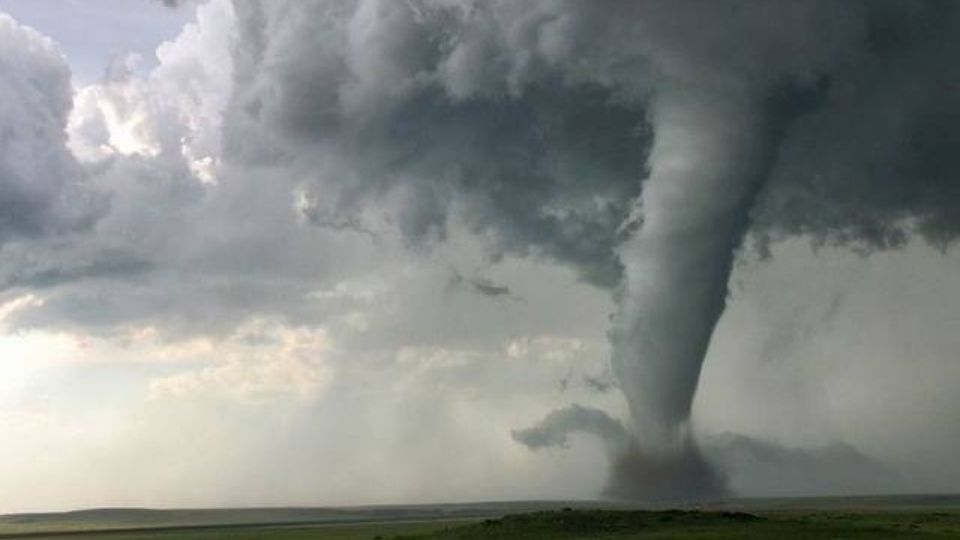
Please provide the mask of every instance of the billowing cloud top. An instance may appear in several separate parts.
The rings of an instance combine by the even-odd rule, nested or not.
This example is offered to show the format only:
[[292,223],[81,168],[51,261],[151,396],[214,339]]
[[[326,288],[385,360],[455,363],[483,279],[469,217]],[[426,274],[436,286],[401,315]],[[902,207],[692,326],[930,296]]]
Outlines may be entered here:
[[95,196],[82,186],[85,174],[67,149],[65,129],[72,102],[69,69],[62,54],[51,40],[30,29],[19,26],[12,18],[0,12],[0,72],[4,73],[0,87],[0,216],[0,242],[14,236],[32,236],[53,232],[63,232],[88,224]]

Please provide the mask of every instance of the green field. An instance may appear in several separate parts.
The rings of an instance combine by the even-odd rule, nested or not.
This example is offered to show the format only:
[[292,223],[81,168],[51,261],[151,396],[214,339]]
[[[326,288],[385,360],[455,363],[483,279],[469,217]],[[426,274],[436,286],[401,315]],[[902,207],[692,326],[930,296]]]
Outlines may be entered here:
[[666,511],[571,511],[517,515],[421,536],[417,538],[474,540],[489,539],[664,539],[809,539],[960,538],[960,512],[842,512],[828,511],[782,512],[759,514],[736,512]]
[[[905,538],[960,539],[960,508],[955,498],[922,500],[908,499],[837,499],[765,500],[721,504],[702,509],[624,509],[616,505],[583,503],[560,509],[543,510],[549,503],[519,503],[343,509],[287,509],[176,511],[129,510],[102,510],[77,513],[0,516],[0,538],[142,540],[178,539],[303,540],[405,539],[409,540],[566,539],[865,539]],[[512,509],[533,509],[524,513],[503,512]],[[482,513],[502,515],[488,518],[476,517]]]
[[329,540],[360,540],[406,538],[436,538],[435,533],[466,524],[462,522],[429,521],[417,522],[362,523],[335,525],[318,524],[276,525],[238,525],[160,528],[133,531],[122,529],[84,532],[28,533],[0,536],[5,539],[60,540],[170,540],[178,539],[191,540],[310,540],[314,539]]

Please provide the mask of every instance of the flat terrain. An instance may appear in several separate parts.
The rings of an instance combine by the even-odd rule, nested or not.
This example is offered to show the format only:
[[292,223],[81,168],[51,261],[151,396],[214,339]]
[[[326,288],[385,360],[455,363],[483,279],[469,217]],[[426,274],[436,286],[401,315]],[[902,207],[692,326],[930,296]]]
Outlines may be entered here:
[[499,503],[456,505],[371,507],[332,509],[164,510],[108,509],[56,514],[27,514],[0,516],[0,538],[142,540],[183,539],[291,540],[416,539],[430,540],[539,539],[791,539],[868,539],[901,538],[960,539],[960,496],[930,497],[885,497],[736,500],[700,508],[668,509],[635,509],[609,503]]
[[572,510],[555,512],[515,515],[440,532],[421,535],[416,538],[443,540],[522,539],[552,540],[595,539],[783,539],[868,539],[903,538],[960,539],[960,512],[912,512],[908,511],[872,512],[809,511],[799,512],[754,513],[674,510],[670,511],[596,511]]

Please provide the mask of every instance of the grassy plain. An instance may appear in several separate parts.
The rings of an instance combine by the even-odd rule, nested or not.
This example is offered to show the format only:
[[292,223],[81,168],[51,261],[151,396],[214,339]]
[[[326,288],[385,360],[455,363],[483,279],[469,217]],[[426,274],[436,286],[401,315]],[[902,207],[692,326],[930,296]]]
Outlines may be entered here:
[[803,511],[753,513],[696,511],[594,511],[573,510],[556,512],[517,515],[456,528],[446,531],[421,535],[417,538],[436,540],[482,540],[519,539],[542,540],[615,539],[621,540],[646,539],[670,540],[693,539],[879,539],[892,538],[960,539],[960,512],[926,512],[892,511],[869,512]]
[[0,516],[0,538],[47,540],[314,540],[517,540],[746,539],[960,539],[960,497],[938,498],[846,498],[737,501],[699,508],[673,509],[632,509],[606,503],[581,503],[558,509],[557,503],[495,503],[483,505],[456,505],[338,509],[189,510],[173,511],[133,510],[99,510],[77,513]]

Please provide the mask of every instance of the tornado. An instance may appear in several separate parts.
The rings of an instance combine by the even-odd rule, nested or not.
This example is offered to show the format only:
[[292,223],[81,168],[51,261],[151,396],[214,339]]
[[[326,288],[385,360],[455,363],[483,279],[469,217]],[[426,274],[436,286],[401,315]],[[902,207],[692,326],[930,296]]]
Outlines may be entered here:
[[[650,171],[637,212],[641,224],[637,233],[618,250],[625,270],[616,319],[610,333],[613,367],[632,415],[629,427],[635,441],[633,462],[651,462],[643,478],[620,478],[640,471],[615,471],[611,489],[616,493],[657,496],[712,496],[722,494],[722,483],[700,457],[689,428],[691,408],[702,366],[713,330],[725,307],[730,273],[736,250],[742,240],[753,201],[769,171],[775,149],[764,98],[741,88],[712,87],[673,81],[661,88],[651,101],[651,119],[656,133],[649,160]],[[664,478],[656,482],[649,478],[655,470]]]
[[629,409],[629,417],[620,430],[597,430],[597,410],[588,419],[579,405],[550,415],[537,427],[513,433],[516,440],[534,448],[566,440],[567,434],[580,431],[604,438],[613,462],[606,493],[616,498],[651,501],[695,501],[727,496],[724,477],[701,453],[690,425],[691,408],[713,331],[725,308],[732,265],[748,227],[751,210],[772,168],[782,129],[790,115],[778,106],[777,89],[677,77],[659,83],[650,99],[648,117],[655,134],[647,162],[649,174],[643,182],[642,195],[621,228],[634,231],[616,250],[624,272],[615,294],[617,308],[610,334],[612,367]]
[[242,46],[234,52],[237,75],[223,133],[229,161],[246,167],[276,162],[296,172],[298,210],[310,225],[366,230],[363,208],[381,210],[406,244],[420,251],[445,240],[450,226],[481,238],[494,263],[506,256],[535,257],[572,268],[580,280],[612,293],[615,307],[609,335],[612,367],[630,413],[624,418],[576,405],[547,414],[541,425],[514,431],[515,440],[532,448],[563,445],[569,432],[580,432],[605,439],[614,461],[607,492],[614,497],[649,500],[713,498],[726,494],[724,478],[699,451],[690,413],[713,331],[725,307],[732,264],[748,229],[763,240],[806,235],[817,241],[880,248],[897,247],[913,232],[942,244],[958,237],[953,139],[944,138],[958,107],[946,81],[959,81],[954,62],[941,64],[942,50],[954,50],[960,10],[943,3],[744,1],[441,1],[275,2],[237,1]]

